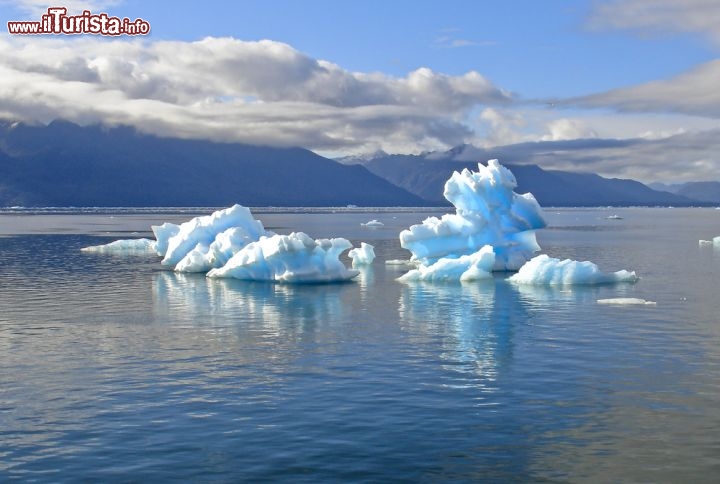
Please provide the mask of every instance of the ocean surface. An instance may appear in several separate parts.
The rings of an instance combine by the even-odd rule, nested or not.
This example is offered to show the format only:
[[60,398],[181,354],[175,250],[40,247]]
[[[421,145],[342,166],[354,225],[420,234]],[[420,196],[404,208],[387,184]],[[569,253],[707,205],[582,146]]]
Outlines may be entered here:
[[[699,246],[698,241],[720,235],[720,209],[544,209],[549,226],[537,234],[543,252],[555,257],[594,261],[603,271],[636,270],[641,279],[638,283],[595,287],[519,287],[506,282],[506,273],[484,282],[465,284],[403,284],[395,280],[407,269],[383,264],[385,260],[409,257],[397,241],[400,230],[442,211],[390,210],[254,210],[268,229],[283,233],[301,230],[316,238],[338,236],[375,245],[378,259],[353,282],[333,285],[286,285],[220,280],[165,271],[155,256],[116,256],[81,253],[80,248],[123,238],[150,236],[149,225],[166,221],[181,222],[211,210],[98,209],[0,211],[0,481],[46,482],[181,481],[391,482],[716,482],[720,473],[720,249]],[[658,304],[643,306],[607,306],[595,301],[615,297],[644,298]],[[386,224],[377,230],[360,226],[372,218]]]

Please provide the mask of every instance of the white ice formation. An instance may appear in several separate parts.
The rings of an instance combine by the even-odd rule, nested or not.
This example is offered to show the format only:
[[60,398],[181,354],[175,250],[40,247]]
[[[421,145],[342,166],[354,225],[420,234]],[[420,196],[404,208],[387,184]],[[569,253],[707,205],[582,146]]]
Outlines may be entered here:
[[249,243],[257,240],[266,233],[261,222],[254,219],[249,209],[239,205],[235,205],[229,208],[217,211],[210,215],[197,217],[180,225],[175,233],[172,227],[162,228],[167,225],[151,227],[158,241],[158,247],[167,247],[162,262],[163,266],[174,267],[177,271],[204,272],[213,267],[223,266],[232,254]]
[[86,248],[82,251],[124,253],[143,249],[146,253],[154,252],[163,257],[161,264],[179,272],[207,272],[209,277],[233,277],[241,279],[300,283],[311,282],[326,282],[347,280],[359,275],[358,271],[347,269],[339,260],[340,254],[353,246],[350,242],[342,238],[314,240],[302,232],[280,235],[264,230],[262,222],[253,218],[249,209],[238,204],[229,208],[217,211],[210,215],[198,217],[179,225],[168,223],[151,227],[157,240],[141,239],[116,241],[110,244]]
[[243,280],[288,282],[326,282],[348,280],[358,275],[359,271],[347,269],[339,259],[341,253],[353,245],[344,238],[314,240],[304,233],[292,233],[288,235],[274,235],[270,237],[261,237],[257,242],[252,242],[233,255],[223,267],[214,269],[208,272],[207,277],[230,277]]
[[713,246],[716,248],[720,248],[720,236],[716,237],[715,237],[711,240],[699,240],[699,246]]
[[146,238],[142,238],[138,239],[133,239],[117,240],[108,244],[85,247],[80,250],[86,252],[105,254],[132,255],[155,254],[156,250],[156,242]]
[[519,271],[507,280],[520,284],[558,285],[581,284],[604,284],[622,282],[635,282],[639,279],[634,271],[623,270],[612,273],[604,273],[600,271],[597,265],[589,261],[580,262],[568,259],[560,260],[543,254],[535,257],[522,266]]
[[609,298],[607,299],[598,299],[597,302],[599,304],[614,305],[656,305],[657,303],[653,301],[649,301],[644,299],[638,298]]
[[348,255],[352,260],[352,266],[353,268],[364,265],[371,265],[375,258],[374,246],[361,241],[361,247],[357,248],[354,248],[349,251]]
[[428,265],[422,264],[418,268],[411,270],[398,279],[404,282],[419,281],[442,282],[458,281],[465,282],[488,278],[492,277],[491,273],[493,269],[495,261],[495,255],[492,246],[486,245],[479,250],[471,254],[465,255],[455,258],[442,258],[433,263]]
[[[514,175],[496,160],[490,160],[486,167],[479,163],[477,173],[466,169],[461,172],[455,172],[445,184],[443,196],[457,208],[455,214],[445,214],[441,218],[429,217],[420,224],[414,225],[400,233],[401,246],[411,251],[413,260],[418,260],[422,265],[404,280],[447,280],[459,277],[478,277],[480,273],[475,271],[508,270],[517,270],[540,249],[536,241],[535,230],[546,226],[540,207],[531,193],[521,195],[514,192],[517,185]],[[495,255],[491,268],[486,267],[487,251],[486,246],[490,246]],[[436,264],[447,259],[462,259],[462,262]],[[466,258],[482,250],[484,257]],[[460,270],[463,266],[473,271],[467,274]],[[481,258],[483,262],[480,267],[475,263]]]
[[372,228],[376,228],[383,227],[384,223],[381,222],[376,219],[374,219],[367,222],[360,224],[363,226]]

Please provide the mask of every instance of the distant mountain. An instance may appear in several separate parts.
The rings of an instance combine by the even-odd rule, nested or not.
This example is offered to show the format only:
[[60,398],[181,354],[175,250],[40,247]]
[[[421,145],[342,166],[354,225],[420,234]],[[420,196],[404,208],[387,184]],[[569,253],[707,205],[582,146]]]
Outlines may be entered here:
[[[624,179],[610,179],[589,173],[577,173],[543,169],[536,165],[505,164],[516,176],[519,193],[532,192],[540,204],[545,206],[664,205],[693,205],[699,202],[684,196],[654,190],[637,181]],[[458,153],[470,151],[464,146],[442,153],[433,153],[418,155],[393,155],[376,158],[367,162],[365,166],[374,173],[432,203],[443,203],[443,185],[452,172],[466,168],[476,169],[478,158],[471,161],[458,161]]]
[[235,203],[251,206],[343,206],[350,204],[361,206],[414,206],[428,203],[420,198],[371,173],[361,165],[346,166],[301,148],[279,148],[160,137],[142,134],[129,127],[106,128],[99,126],[82,127],[65,121],[55,121],[46,126],[32,126],[20,123],[0,123],[0,206],[224,206]]
[[651,184],[652,188],[660,189],[700,201],[716,204],[720,204],[720,182],[716,181],[709,181],[707,182],[690,182],[679,184],[666,185],[660,184]]

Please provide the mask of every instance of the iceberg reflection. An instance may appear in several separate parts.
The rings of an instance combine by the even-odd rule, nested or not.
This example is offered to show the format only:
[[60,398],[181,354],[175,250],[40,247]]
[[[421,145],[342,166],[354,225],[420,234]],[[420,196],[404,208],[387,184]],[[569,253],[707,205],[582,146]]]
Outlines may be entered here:
[[204,326],[211,328],[234,327],[238,330],[251,331],[259,329],[275,334],[280,333],[302,335],[315,332],[319,325],[332,325],[343,318],[342,294],[353,289],[351,284],[319,285],[292,285],[260,283],[230,279],[210,279],[198,274],[183,274],[172,272],[160,272],[153,279],[154,306],[157,317],[179,325]]

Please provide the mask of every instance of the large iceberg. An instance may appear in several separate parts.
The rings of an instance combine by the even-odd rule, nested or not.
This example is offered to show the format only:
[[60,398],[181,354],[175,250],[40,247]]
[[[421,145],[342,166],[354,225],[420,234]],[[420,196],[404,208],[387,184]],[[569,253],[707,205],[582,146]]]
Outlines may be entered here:
[[[357,276],[359,271],[346,268],[338,258],[344,250],[352,248],[352,244],[344,238],[322,239],[314,240],[302,232],[280,235],[265,230],[261,221],[254,219],[249,209],[238,204],[206,216],[197,217],[179,225],[168,223],[151,227],[156,239],[121,240],[102,246],[86,247],[82,251],[106,253],[153,252],[162,257],[161,264],[178,272],[207,272],[209,277],[232,277],[240,279],[299,283],[343,281]],[[363,248],[363,256],[368,258],[370,254],[367,248]]]
[[543,254],[535,257],[520,268],[518,272],[512,276],[508,280],[515,283],[522,284],[558,285],[579,284],[604,284],[622,282],[634,283],[639,279],[634,271],[623,270],[612,273],[605,273],[600,271],[597,265],[589,261],[580,262],[568,259],[560,260]]
[[[477,173],[466,169],[461,172],[454,172],[444,186],[444,197],[456,207],[455,214],[445,214],[441,218],[429,217],[420,224],[414,225],[400,233],[400,245],[412,252],[412,259],[420,262],[419,270],[403,280],[418,278],[424,280],[448,279],[465,274],[460,268],[470,269],[476,262],[462,256],[469,256],[489,245],[494,253],[493,267],[477,266],[484,271],[517,270],[539,250],[534,231],[546,226],[538,203],[532,194],[518,194],[513,191],[518,186],[514,175],[496,160],[489,160],[486,167],[479,163]],[[440,272],[451,267],[444,264],[435,265],[444,259],[460,259],[445,276]]]

